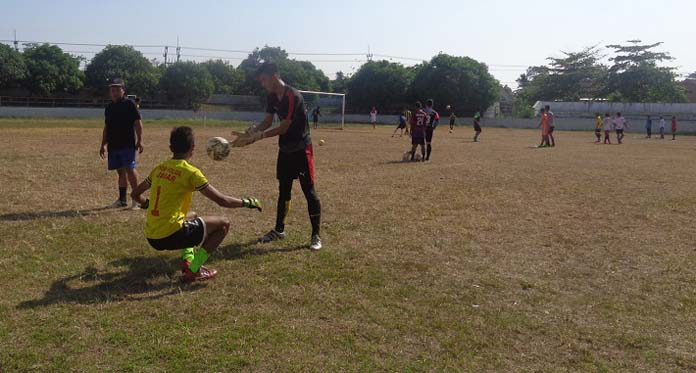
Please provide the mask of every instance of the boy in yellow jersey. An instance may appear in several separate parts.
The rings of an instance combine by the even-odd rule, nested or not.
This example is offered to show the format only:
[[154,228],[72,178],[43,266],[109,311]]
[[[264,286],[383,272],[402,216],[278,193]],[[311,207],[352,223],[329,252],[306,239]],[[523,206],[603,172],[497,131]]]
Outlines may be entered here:
[[[216,249],[228,233],[230,222],[225,216],[200,217],[194,212],[189,212],[193,192],[198,191],[222,207],[233,208],[243,207],[261,210],[260,202],[254,198],[239,199],[224,195],[214,188],[199,169],[189,163],[195,147],[193,132],[190,127],[178,127],[173,129],[170,135],[170,149],[173,154],[172,159],[162,162],[153,169],[149,175],[132,193],[132,198],[148,210],[144,231],[149,244],[157,250],[182,250],[182,271],[185,282],[202,281],[214,278],[218,271],[203,266],[209,255],[208,252]],[[147,189],[152,189],[151,193],[152,201],[141,196]],[[199,249],[194,251],[198,245]]]
[[601,138],[603,123],[603,119],[600,113],[596,113],[595,116],[596,117],[595,132],[596,139],[595,143],[601,143]]

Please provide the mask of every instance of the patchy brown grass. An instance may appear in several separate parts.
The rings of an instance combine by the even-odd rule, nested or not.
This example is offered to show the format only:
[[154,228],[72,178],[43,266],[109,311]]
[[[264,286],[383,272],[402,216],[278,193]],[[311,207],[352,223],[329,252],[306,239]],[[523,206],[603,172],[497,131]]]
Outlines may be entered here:
[[[324,207],[324,252],[308,252],[309,227],[304,199],[297,185],[287,241],[269,247],[245,244],[273,226],[277,185],[274,178],[276,146],[272,139],[237,151],[225,163],[208,160],[199,146],[194,161],[220,190],[238,196],[256,196],[266,203],[264,214],[219,208],[197,195],[193,207],[201,214],[226,214],[233,222],[232,232],[210,263],[221,272],[214,282],[186,287],[178,282],[176,253],[161,253],[149,248],[142,236],[143,213],[127,211],[82,211],[102,207],[116,198],[115,175],[107,173],[98,155],[99,123],[51,121],[49,125],[4,120],[0,125],[0,196],[0,261],[4,296],[0,300],[0,370],[169,371],[286,370],[643,371],[696,371],[696,263],[693,216],[695,175],[692,170],[696,137],[661,142],[630,135],[625,146],[594,146],[591,133],[559,133],[557,149],[532,149],[539,139],[537,131],[485,129],[481,143],[470,142],[471,129],[458,129],[450,136],[444,127],[437,132],[433,160],[426,164],[398,163],[408,140],[389,138],[392,128],[349,127],[346,131],[318,130],[314,140],[325,139],[327,145],[316,148],[318,188]],[[158,161],[167,157],[168,122],[146,126],[146,151],[139,160],[142,176]],[[227,128],[196,128],[197,140],[228,133]]]

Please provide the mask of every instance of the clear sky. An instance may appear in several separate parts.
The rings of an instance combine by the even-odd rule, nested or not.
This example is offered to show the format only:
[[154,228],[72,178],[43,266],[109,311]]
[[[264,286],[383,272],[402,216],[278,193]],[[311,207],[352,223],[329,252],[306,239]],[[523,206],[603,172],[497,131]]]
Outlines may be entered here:
[[[662,50],[670,52],[676,59],[672,64],[681,73],[696,72],[696,50],[694,44],[696,13],[696,0],[577,0],[554,1],[479,0],[383,1],[356,0],[342,1],[325,0],[203,1],[164,0],[76,1],[0,0],[0,39],[12,39],[15,28],[19,40],[107,44],[156,45],[176,45],[178,36],[182,46],[247,51],[262,45],[279,46],[294,53],[356,53],[360,56],[290,56],[312,61],[332,78],[336,71],[352,72],[365,60],[368,47],[376,54],[428,59],[439,52],[472,57],[488,64],[493,74],[504,84],[512,84],[526,66],[544,64],[546,57],[559,55],[561,50],[574,51],[593,44],[606,45],[637,38],[647,42],[664,41]],[[226,57],[235,65],[246,55],[239,53],[200,51],[183,48],[181,53],[188,59],[202,60],[201,56]],[[65,50],[78,52],[97,51],[99,47],[77,46],[62,46]],[[141,48],[149,58],[161,58],[162,48]],[[412,64],[418,61],[393,59],[404,64]]]

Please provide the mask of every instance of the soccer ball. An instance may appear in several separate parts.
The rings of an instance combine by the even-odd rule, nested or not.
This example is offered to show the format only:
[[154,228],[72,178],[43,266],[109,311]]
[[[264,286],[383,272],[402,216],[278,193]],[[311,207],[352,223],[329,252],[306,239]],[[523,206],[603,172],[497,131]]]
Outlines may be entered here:
[[208,140],[206,149],[209,157],[213,160],[218,161],[226,159],[229,155],[230,151],[230,147],[229,143],[225,138],[219,137],[213,137]]
[[414,158],[416,162],[417,161],[422,161],[423,158],[421,154],[420,153],[416,153]]
[[319,145],[322,146],[325,144],[325,140],[322,139],[319,141]]
[[411,158],[411,151],[407,151],[403,154],[402,161],[405,162],[409,162]]
[[446,108],[448,110],[452,109],[451,108],[451,105],[447,105]]

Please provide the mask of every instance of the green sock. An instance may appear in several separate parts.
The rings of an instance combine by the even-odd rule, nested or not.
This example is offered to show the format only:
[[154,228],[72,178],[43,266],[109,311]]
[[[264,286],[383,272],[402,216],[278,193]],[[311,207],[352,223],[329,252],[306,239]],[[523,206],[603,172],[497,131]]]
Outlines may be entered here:
[[182,256],[181,254],[182,259],[188,261],[189,263],[193,262],[194,258],[194,248],[186,248],[182,250]]
[[205,249],[201,247],[197,251],[193,260],[189,268],[193,273],[197,273],[202,265],[206,262],[209,256],[209,255]]

